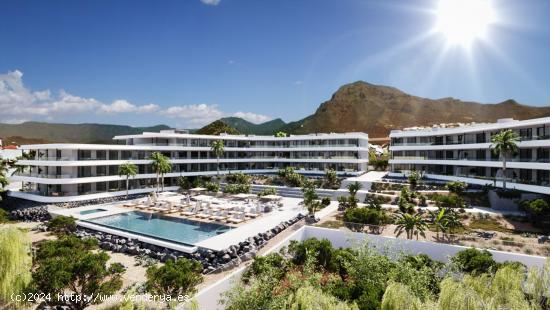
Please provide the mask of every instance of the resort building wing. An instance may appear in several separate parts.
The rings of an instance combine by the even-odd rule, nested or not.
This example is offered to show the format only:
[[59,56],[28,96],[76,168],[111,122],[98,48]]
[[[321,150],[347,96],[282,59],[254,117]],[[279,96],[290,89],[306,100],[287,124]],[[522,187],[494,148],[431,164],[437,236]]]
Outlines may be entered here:
[[12,177],[12,181],[19,181],[25,185],[21,191],[11,191],[11,196],[43,202],[59,202],[85,200],[115,196],[125,194],[125,176],[119,176],[119,165],[130,162],[138,166],[138,174],[130,179],[130,194],[146,193],[153,190],[156,179],[149,157],[153,152],[159,152],[168,157],[172,165],[172,172],[165,174],[165,190],[177,190],[177,179],[181,176],[199,176],[216,175],[218,160],[211,149],[212,142],[219,140],[224,141],[225,151],[219,160],[221,173],[272,174],[285,167],[293,167],[301,174],[322,175],[326,169],[334,169],[341,175],[357,175],[366,171],[368,163],[368,135],[364,133],[345,133],[294,135],[286,137],[240,135],[224,135],[216,136],[191,134],[175,130],[164,130],[156,133],[147,132],[137,135],[118,136],[114,137],[115,144],[42,144],[21,146],[22,151],[34,153],[34,158],[29,160],[19,160],[17,164],[28,168]]
[[[422,173],[428,178],[449,181],[463,181],[471,184],[501,186],[505,177],[507,182],[506,187],[535,193],[550,194],[550,117],[520,121],[511,119],[500,119],[496,123],[482,124],[457,125],[453,127],[443,126],[436,126],[428,128],[414,128],[406,130],[395,130],[391,132],[390,158],[391,174],[395,176],[405,175],[413,169]],[[504,177],[502,159],[491,150],[491,137],[499,132],[510,129],[517,133],[519,137],[517,153],[507,159],[506,174]]]

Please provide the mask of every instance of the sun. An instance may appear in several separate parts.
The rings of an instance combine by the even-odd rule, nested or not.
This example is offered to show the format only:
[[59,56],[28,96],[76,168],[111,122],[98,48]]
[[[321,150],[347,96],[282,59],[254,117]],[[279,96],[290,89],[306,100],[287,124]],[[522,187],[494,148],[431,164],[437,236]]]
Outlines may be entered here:
[[437,7],[436,14],[437,19],[435,31],[444,35],[449,44],[469,47],[473,42],[479,39],[485,39],[488,27],[496,21],[496,14],[490,0],[440,0]]

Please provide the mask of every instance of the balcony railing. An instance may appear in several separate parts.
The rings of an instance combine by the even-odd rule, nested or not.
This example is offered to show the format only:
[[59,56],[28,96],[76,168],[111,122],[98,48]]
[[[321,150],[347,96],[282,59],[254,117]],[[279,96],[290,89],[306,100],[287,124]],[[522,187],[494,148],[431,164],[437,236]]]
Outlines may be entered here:
[[[475,158],[477,157],[467,158],[464,157],[460,158],[440,158],[436,157],[418,156],[395,156],[390,159],[399,160],[445,160],[468,161],[485,161],[500,162],[503,160],[496,158]],[[507,162],[513,162],[536,163],[550,163],[550,158],[540,158],[536,159],[526,158],[512,158],[507,160]]]

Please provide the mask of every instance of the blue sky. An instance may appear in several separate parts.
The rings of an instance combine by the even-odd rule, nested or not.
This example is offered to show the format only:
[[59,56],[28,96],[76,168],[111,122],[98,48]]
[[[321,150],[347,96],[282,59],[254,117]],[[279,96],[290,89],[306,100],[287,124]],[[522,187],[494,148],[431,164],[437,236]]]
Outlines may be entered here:
[[280,117],[287,121],[297,120],[310,114],[342,85],[359,80],[396,87],[411,94],[431,98],[452,97],[489,103],[495,103],[511,98],[529,105],[550,105],[550,30],[546,16],[550,11],[550,0],[492,0],[499,21],[490,26],[486,39],[475,41],[469,48],[448,45],[440,34],[431,34],[436,18],[433,12],[438,0],[269,0],[98,1],[14,1],[4,0],[0,12],[0,111],[0,122],[17,122],[32,120],[59,122],[98,122],[143,126],[163,123],[180,127],[198,127],[222,116],[237,115],[258,122]]

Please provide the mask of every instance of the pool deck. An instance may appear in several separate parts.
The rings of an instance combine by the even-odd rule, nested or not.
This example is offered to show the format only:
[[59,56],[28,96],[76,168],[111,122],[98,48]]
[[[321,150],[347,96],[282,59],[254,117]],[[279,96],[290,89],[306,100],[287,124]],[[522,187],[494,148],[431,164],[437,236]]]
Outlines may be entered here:
[[[77,219],[77,225],[102,232],[142,241],[148,243],[188,253],[192,253],[198,250],[198,248],[204,248],[219,251],[243,241],[260,233],[268,231],[283,222],[296,217],[299,213],[306,214],[307,210],[299,203],[303,200],[298,198],[283,197],[282,201],[283,207],[264,214],[256,219],[250,219],[244,223],[236,225],[227,225],[235,228],[227,232],[201,241],[193,245],[185,245],[157,239],[143,235],[133,233],[119,230],[99,225],[86,221],[95,218],[113,215],[135,211],[135,208],[121,207],[123,204],[137,201],[121,201],[112,203],[87,206],[69,209],[56,208],[48,210],[54,217],[60,215],[67,216],[71,216]],[[337,209],[337,202],[332,201],[331,205],[316,213],[316,217],[321,217]],[[106,211],[97,212],[83,215],[79,213],[83,211],[95,210],[96,209],[105,209]],[[165,200],[178,200],[182,198],[174,196]],[[176,214],[167,214],[164,216],[183,217]],[[145,210],[138,210],[142,212],[152,212]],[[197,219],[191,218],[190,220],[201,221]]]
[[308,212],[299,204],[303,199],[284,197],[282,203],[283,201],[284,206],[278,210],[274,210],[268,213],[264,213],[261,217],[257,218],[227,232],[204,240],[196,244],[197,246],[219,251],[225,249],[230,246],[246,240],[248,238],[267,231],[277,226],[282,222],[289,220],[295,217],[300,213],[306,214]]

